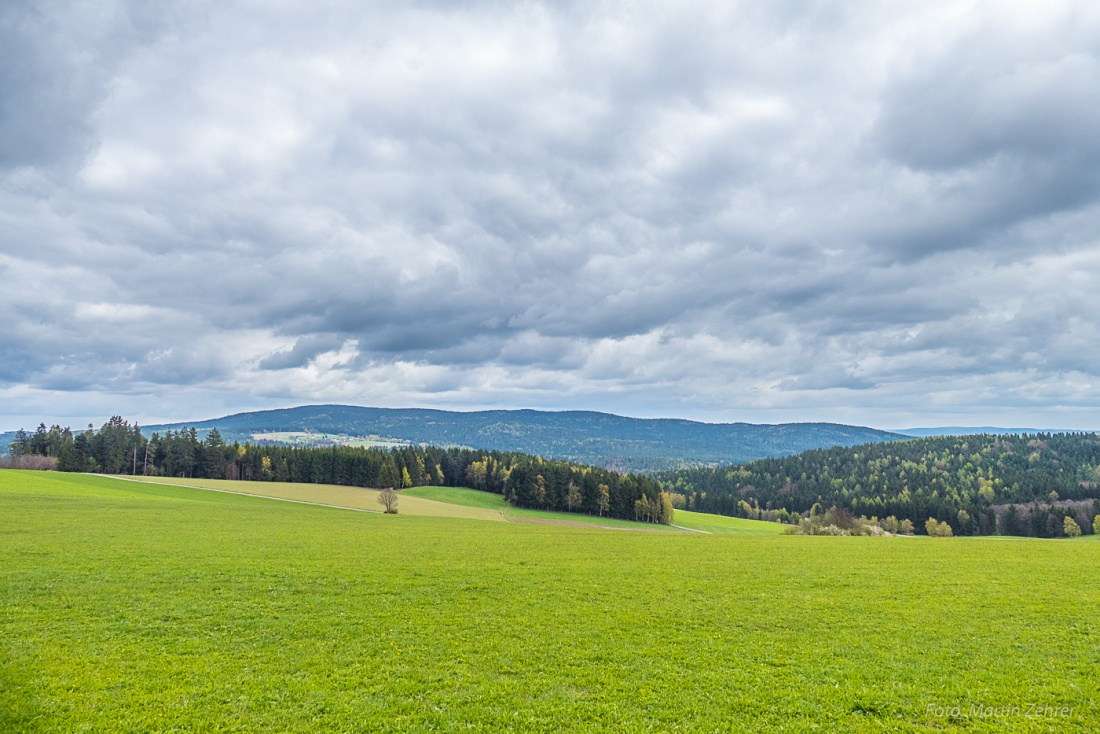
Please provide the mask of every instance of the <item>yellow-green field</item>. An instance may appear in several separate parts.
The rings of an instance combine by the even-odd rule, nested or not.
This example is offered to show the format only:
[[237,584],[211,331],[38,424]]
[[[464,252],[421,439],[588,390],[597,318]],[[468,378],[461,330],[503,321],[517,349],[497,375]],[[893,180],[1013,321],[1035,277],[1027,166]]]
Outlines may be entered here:
[[555,512],[513,507],[509,505],[503,496],[466,488],[448,487],[417,487],[400,491],[402,497],[417,497],[455,505],[484,508],[497,511],[504,519],[514,522],[569,525],[582,525],[598,527],[606,529],[620,529],[638,531],[677,532],[673,528],[596,516],[573,513]]
[[589,527],[358,512],[199,489],[90,476],[0,470],[0,732],[539,732],[806,732],[1092,732],[1100,728],[1100,591],[1100,544],[1086,541],[832,537],[676,532],[611,532]]
[[[399,491],[399,514],[432,517],[443,517],[552,524],[578,524],[625,530],[676,532],[683,528],[712,533],[776,534],[784,532],[785,526],[773,523],[680,511],[676,512],[676,529],[608,518],[570,513],[562,513],[510,507],[501,495],[466,488],[448,487],[417,487]],[[206,489],[376,512],[382,512],[377,490],[337,485],[296,484],[292,483],[151,477],[135,477],[122,480],[156,483]]]
[[[318,504],[381,513],[383,508],[378,501],[378,490],[347,486],[272,482],[150,477],[138,477],[131,481],[148,482],[213,490]],[[398,508],[399,514],[433,517],[444,517],[500,521],[504,519],[499,511],[485,507],[468,506],[407,495],[403,491]]]
[[675,525],[686,528],[713,534],[745,534],[776,535],[785,532],[788,526],[777,523],[707,514],[680,510],[676,510],[674,521]]

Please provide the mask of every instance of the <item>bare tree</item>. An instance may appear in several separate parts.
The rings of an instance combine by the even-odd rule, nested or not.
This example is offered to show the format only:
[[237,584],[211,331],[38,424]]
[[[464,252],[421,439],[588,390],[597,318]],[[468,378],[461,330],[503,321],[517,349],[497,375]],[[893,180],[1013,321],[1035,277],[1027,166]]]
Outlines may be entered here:
[[13,455],[7,458],[0,459],[0,468],[27,470],[56,470],[58,461],[56,457],[33,454],[25,454],[21,455]]
[[384,506],[385,510],[385,514],[398,514],[398,494],[392,487],[380,490],[378,498],[378,502]]

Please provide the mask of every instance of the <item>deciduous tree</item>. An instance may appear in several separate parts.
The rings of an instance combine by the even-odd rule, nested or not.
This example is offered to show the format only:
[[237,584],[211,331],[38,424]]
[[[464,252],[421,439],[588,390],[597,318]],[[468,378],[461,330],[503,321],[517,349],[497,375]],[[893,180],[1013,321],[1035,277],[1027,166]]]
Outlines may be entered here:
[[385,514],[398,514],[398,494],[392,487],[380,490],[378,497],[378,502],[383,505]]

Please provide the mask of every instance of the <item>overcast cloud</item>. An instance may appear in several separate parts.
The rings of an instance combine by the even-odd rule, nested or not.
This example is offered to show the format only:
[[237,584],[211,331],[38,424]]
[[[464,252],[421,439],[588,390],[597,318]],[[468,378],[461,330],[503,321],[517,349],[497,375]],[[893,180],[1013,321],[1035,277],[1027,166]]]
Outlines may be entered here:
[[328,401],[389,407],[597,409],[629,415],[768,422],[824,420],[877,426],[1001,424],[1100,429],[1100,7],[1093,3],[923,2],[454,3],[7,1],[0,19],[0,429],[32,428],[41,417],[82,423],[118,413],[143,420],[206,418],[243,410]]

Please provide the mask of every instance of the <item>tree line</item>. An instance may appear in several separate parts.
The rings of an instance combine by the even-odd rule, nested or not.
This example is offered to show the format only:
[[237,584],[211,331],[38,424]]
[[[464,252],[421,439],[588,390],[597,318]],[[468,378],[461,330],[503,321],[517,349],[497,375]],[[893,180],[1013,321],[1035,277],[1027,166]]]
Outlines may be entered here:
[[225,442],[215,427],[201,438],[195,427],[144,436],[139,426],[114,415],[97,430],[90,427],[74,434],[69,428],[40,426],[34,434],[18,431],[10,449],[13,457],[48,456],[57,470],[195,478],[312,483],[395,489],[429,485],[466,487],[501,494],[514,506],[665,524],[672,523],[673,504],[654,479],[520,453],[426,446],[407,446],[390,449],[337,446],[312,448]]
[[1094,434],[1039,434],[1029,435],[936,437],[808,451],[791,457],[764,459],[738,466],[684,469],[655,475],[677,506],[696,511],[797,524],[823,509],[836,508],[853,517],[907,519],[919,532],[947,533],[946,524],[954,535],[1005,535],[1056,537],[1075,534],[1074,526],[1086,534],[1094,532],[1094,524],[1100,513],[1100,437]]

